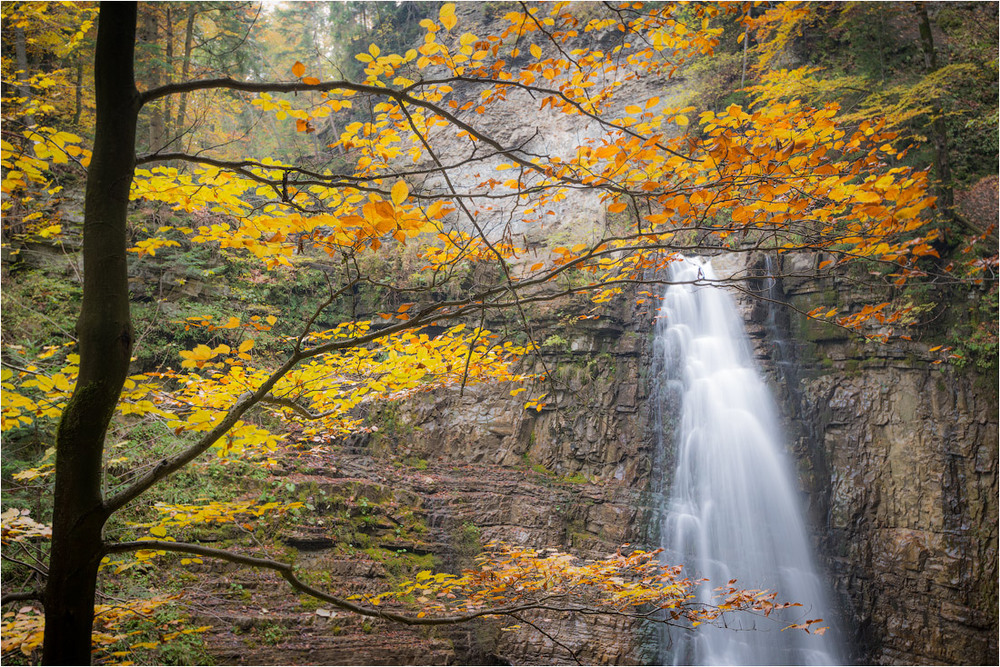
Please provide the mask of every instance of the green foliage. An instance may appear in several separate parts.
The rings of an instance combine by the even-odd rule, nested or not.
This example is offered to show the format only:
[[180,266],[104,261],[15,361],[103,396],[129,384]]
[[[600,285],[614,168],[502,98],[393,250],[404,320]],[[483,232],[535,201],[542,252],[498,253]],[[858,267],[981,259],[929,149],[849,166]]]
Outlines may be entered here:
[[24,346],[24,353],[28,356],[35,356],[46,346],[64,344],[72,340],[75,319],[78,314],[76,307],[82,295],[81,285],[75,280],[51,271],[25,267],[4,276],[3,287],[3,315],[1,323],[5,345],[19,344]]
[[262,642],[267,645],[275,646],[281,643],[286,638],[286,629],[282,626],[275,623],[265,623],[259,630]]
[[414,456],[407,456],[400,464],[404,465],[418,471],[422,471],[428,469],[428,460]]
[[803,31],[804,37],[796,45],[801,55],[814,59],[818,58],[821,65],[839,72],[857,73],[870,80],[883,82],[900,74],[921,67],[922,59],[919,43],[904,29],[911,21],[915,23],[911,8],[901,5],[878,5],[867,3],[855,3],[849,7],[825,6],[818,10],[815,24]]
[[985,293],[973,295],[974,299],[968,310],[968,319],[951,330],[949,340],[959,356],[953,363],[959,369],[970,365],[981,371],[996,373],[1000,356],[1000,341],[998,341],[998,323],[997,314],[1000,307],[997,284],[993,283]]
[[373,453],[380,454],[390,451],[395,451],[397,445],[405,443],[415,430],[414,426],[407,421],[399,402],[386,402],[379,405],[365,417],[366,424],[375,429],[370,438],[369,445]]
[[177,631],[191,626],[189,616],[173,606],[169,605],[155,610],[152,619],[139,617],[125,628],[129,636],[123,643],[123,650],[133,646],[138,642],[157,642],[156,648],[141,651],[133,658],[137,664],[188,665],[196,664],[211,665],[215,663],[205,644],[203,633],[179,633],[171,637],[169,641],[162,641],[165,629]]
[[570,352],[570,342],[558,334],[553,334],[545,339],[540,346],[546,348],[554,348],[564,352]]
[[464,569],[473,566],[474,558],[480,554],[483,548],[482,541],[482,533],[481,529],[471,522],[464,522],[453,536],[452,542],[452,546],[458,561],[459,567]]
[[523,464],[537,474],[546,476],[547,477],[554,477],[556,473],[554,473],[542,465],[533,461],[528,452],[525,452],[522,457]]

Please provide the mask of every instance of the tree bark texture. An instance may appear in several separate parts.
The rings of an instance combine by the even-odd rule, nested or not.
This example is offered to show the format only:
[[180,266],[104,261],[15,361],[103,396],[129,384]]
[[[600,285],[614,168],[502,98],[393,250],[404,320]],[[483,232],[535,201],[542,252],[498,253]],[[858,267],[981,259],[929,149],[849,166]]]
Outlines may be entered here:
[[[163,61],[160,41],[159,14],[158,8],[152,4],[143,4],[141,37],[147,49],[143,54],[143,66],[140,70],[143,86],[150,89],[159,87],[163,82],[161,75]],[[164,149],[166,142],[165,120],[164,116],[165,100],[161,100],[154,104],[149,106],[147,110],[149,120],[148,151],[154,153]]]
[[[196,8],[194,2],[188,2],[187,9],[184,49],[180,80],[184,81],[188,80],[194,41],[194,29],[196,17]],[[187,98],[186,94],[182,94],[179,98],[177,116],[175,122],[175,130],[179,133],[184,126],[187,104]]]
[[45,634],[42,660],[46,664],[89,664],[97,570],[104,551],[102,532],[108,515],[102,495],[102,459],[106,432],[128,372],[134,336],[130,319],[126,250],[126,215],[135,162],[135,132],[140,100],[134,81],[133,62],[137,5],[130,2],[101,2],[95,62],[96,122],[92,160],[87,175],[83,245],[84,281],[81,311],[77,323],[80,360],[79,379],[58,426],[52,546],[45,600]]
[[[165,3],[164,11],[165,29],[165,63],[166,83],[174,82],[174,51],[173,44],[174,40],[173,21],[173,16],[170,5]],[[169,97],[164,100],[164,125],[165,141],[170,142],[174,139],[173,112],[173,98]]]
[[[22,104],[26,106],[31,100],[31,89],[27,82],[28,63],[27,58],[26,40],[23,28],[15,27],[15,53],[17,69],[18,95],[24,99]],[[27,115],[24,122],[27,127],[33,127],[35,124],[33,115]]]
[[[952,216],[954,205],[954,197],[947,130],[939,100],[934,100],[931,133],[934,150],[934,169],[937,180],[938,207],[948,218]],[[938,69],[937,56],[929,14],[925,2],[917,2],[916,6],[919,19],[919,27],[925,70],[930,74]]]

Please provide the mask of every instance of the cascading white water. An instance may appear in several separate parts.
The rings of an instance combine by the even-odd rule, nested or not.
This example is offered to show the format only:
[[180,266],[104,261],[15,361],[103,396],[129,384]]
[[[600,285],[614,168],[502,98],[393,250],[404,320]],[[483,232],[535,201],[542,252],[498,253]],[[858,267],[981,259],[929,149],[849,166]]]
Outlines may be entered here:
[[660,533],[667,560],[685,565],[686,576],[708,578],[701,591],[702,601],[711,601],[713,589],[735,578],[739,588],[776,590],[780,601],[800,602],[802,606],[776,612],[769,618],[744,614],[726,614],[726,627],[704,627],[694,632],[673,632],[666,653],[675,664],[834,664],[839,658],[833,631],[821,636],[782,628],[795,622],[822,617],[824,627],[832,621],[825,599],[824,585],[814,566],[792,468],[783,450],[781,433],[771,395],[755,367],[748,338],[730,296],[725,290],[706,283],[716,278],[708,260],[686,259],[674,264],[658,320],[655,342],[656,393],[659,400],[660,464],[673,459],[672,479],[665,482]]

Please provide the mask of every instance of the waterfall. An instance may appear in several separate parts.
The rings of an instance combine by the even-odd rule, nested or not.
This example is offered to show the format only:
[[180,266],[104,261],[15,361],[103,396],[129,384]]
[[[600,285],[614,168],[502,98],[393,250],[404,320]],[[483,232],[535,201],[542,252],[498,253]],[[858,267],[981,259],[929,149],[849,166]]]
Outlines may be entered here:
[[654,347],[653,389],[660,455],[657,464],[665,468],[661,482],[659,531],[666,561],[685,565],[686,576],[710,579],[699,588],[702,601],[711,602],[714,589],[736,578],[738,588],[777,590],[778,601],[799,602],[802,606],[774,612],[769,618],[746,614],[725,614],[725,627],[700,627],[695,631],[671,631],[665,647],[666,658],[676,664],[833,664],[839,659],[832,628],[824,637],[783,628],[792,623],[821,617],[827,627],[833,619],[826,602],[825,587],[813,562],[792,466],[786,457],[773,399],[754,364],[750,343],[734,303],[725,290],[705,283],[716,277],[708,260],[686,259],[674,264],[658,319]]

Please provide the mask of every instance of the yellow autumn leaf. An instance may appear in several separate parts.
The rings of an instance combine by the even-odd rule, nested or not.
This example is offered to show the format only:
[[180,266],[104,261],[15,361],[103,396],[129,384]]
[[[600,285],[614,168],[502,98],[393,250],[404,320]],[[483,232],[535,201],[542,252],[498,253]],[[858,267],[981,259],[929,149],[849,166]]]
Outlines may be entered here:
[[451,30],[456,25],[457,21],[455,14],[455,3],[447,3],[441,7],[439,15],[440,20],[447,30]]
[[396,206],[401,205],[408,195],[410,190],[404,180],[398,180],[393,186],[391,190],[391,199]]

